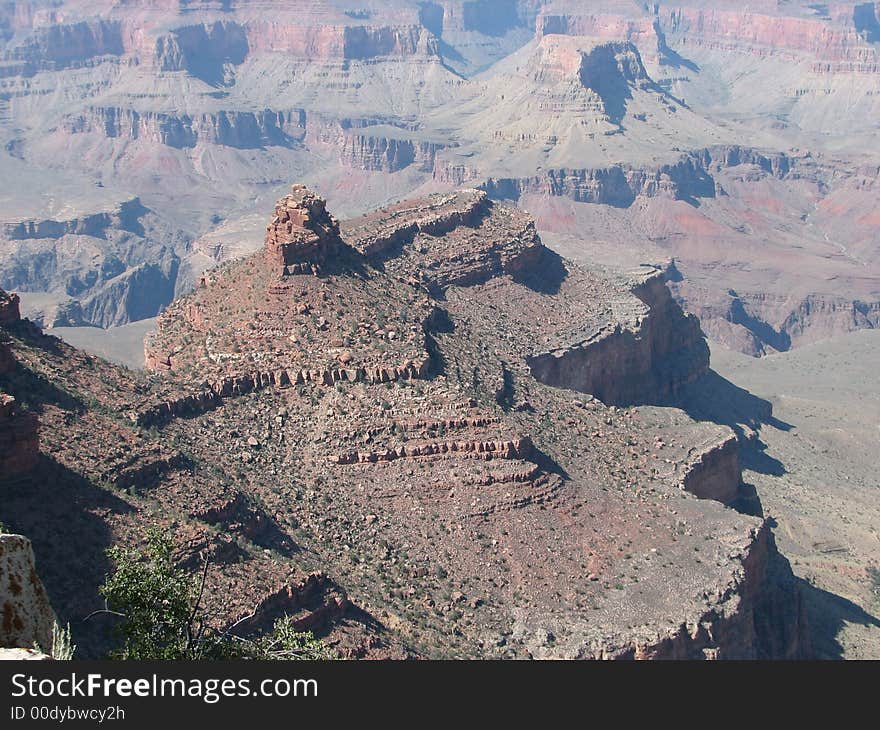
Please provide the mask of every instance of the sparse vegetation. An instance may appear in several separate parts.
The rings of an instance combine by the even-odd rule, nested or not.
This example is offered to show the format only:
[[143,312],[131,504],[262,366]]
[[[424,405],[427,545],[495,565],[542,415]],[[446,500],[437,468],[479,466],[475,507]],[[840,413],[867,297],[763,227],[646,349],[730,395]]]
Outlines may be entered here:
[[53,624],[53,634],[52,655],[53,659],[61,661],[67,661],[72,660],[76,650],[76,646],[72,642],[70,628],[69,624],[63,629],[56,620]]
[[[107,552],[117,567],[99,590],[107,601],[107,612],[121,619],[116,629],[123,642],[122,647],[112,654],[112,658],[138,660],[257,659],[334,659],[332,651],[310,633],[296,631],[290,618],[282,618],[275,623],[272,634],[255,639],[243,639],[229,632],[213,629],[202,605],[204,582],[208,567],[206,562],[201,582],[174,564],[171,539],[155,530],[149,532],[146,551],[142,552],[113,547]],[[69,646],[69,638],[62,646]]]

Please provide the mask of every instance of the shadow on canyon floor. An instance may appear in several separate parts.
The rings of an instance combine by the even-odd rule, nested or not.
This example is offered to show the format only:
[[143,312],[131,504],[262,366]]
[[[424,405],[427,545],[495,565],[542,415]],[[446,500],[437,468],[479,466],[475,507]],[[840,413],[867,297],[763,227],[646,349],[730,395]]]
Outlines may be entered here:
[[743,468],[767,475],[782,476],[787,471],[783,463],[766,452],[766,445],[758,437],[760,430],[766,426],[785,431],[791,430],[792,425],[773,416],[770,402],[757,396],[727,380],[711,369],[706,375],[682,390],[675,404],[697,421],[707,421],[731,427],[740,443],[740,457]]
[[112,541],[111,527],[107,524],[107,516],[131,512],[134,508],[122,499],[48,457],[42,455],[39,463],[30,475],[0,482],[3,494],[2,519],[10,530],[27,536],[32,542],[38,571],[61,623],[70,625],[79,659],[98,658],[103,652],[107,639],[103,626],[83,620],[89,613],[103,606],[97,591],[111,568],[106,552]]
[[844,648],[840,643],[838,638],[846,624],[856,624],[866,626],[880,627],[880,620],[853,602],[843,597],[822,589],[804,580],[799,578],[798,585],[804,604],[812,646],[813,659],[844,659]]
[[557,294],[569,273],[561,256],[549,249],[543,249],[540,260],[530,267],[513,275],[515,281],[539,293],[551,295]]

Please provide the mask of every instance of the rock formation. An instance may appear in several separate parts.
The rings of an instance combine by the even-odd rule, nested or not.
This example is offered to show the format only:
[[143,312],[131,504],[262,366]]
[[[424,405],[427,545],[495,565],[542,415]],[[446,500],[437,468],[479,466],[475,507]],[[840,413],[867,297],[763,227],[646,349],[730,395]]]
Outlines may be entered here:
[[292,619],[294,628],[299,631],[314,631],[324,626],[331,620],[341,618],[349,607],[349,602],[345,593],[321,572],[316,572],[293,584],[285,586],[263,598],[250,614],[242,617],[232,624],[236,630],[243,633],[252,632],[259,629],[269,630],[276,619],[289,615]]
[[[26,473],[33,469],[39,457],[39,420],[35,413],[22,412],[15,398],[0,389],[0,481]],[[19,297],[15,294],[9,294],[0,289],[0,376],[11,373],[15,368],[16,361],[12,352],[11,343],[3,328],[20,322]]]
[[624,405],[642,402],[668,402],[681,387],[705,374],[709,367],[709,351],[697,319],[692,315],[685,315],[671,297],[662,272],[655,270],[633,285],[633,294],[645,304],[646,309],[635,315],[631,325],[619,323],[600,329],[582,342],[572,343],[545,353],[531,355],[527,360],[533,375],[542,382],[559,387],[566,387],[592,394],[607,404]]
[[0,289],[0,326],[12,324],[20,320],[19,298],[17,294],[10,294]]
[[267,254],[271,263],[293,273],[320,268],[326,261],[337,254],[340,242],[338,222],[326,211],[326,202],[302,185],[294,185],[290,194],[277,202],[274,217],[267,228],[266,241]]
[[36,648],[51,654],[53,642],[53,625],[56,619],[44,587],[36,572],[34,554],[29,540],[19,535],[0,534],[0,605],[2,609],[2,620],[0,624],[0,649],[18,648],[29,650]]
[[[741,495],[737,443],[729,429],[695,423],[676,410],[611,406],[666,402],[686,383],[706,373],[709,355],[698,324],[672,301],[663,272],[650,266],[624,276],[574,265],[544,248],[529,217],[471,190],[410,200],[337,225],[320,198],[299,186],[279,202],[269,227],[265,251],[210,272],[194,293],[169,306],[146,350],[154,371],[152,385],[122,406],[134,427],[156,427],[155,439],[185,438],[195,459],[247,477],[218,494],[209,486],[188,487],[191,518],[243,540],[294,556],[293,543],[305,538],[322,554],[342,541],[352,555],[375,550],[383,570],[397,571],[406,540],[412,588],[369,587],[344,562],[330,561],[326,571],[345,593],[305,600],[315,579],[247,594],[251,603],[228,617],[253,616],[247,630],[261,630],[282,613],[295,614],[303,627],[329,621],[333,632],[350,596],[372,614],[424,593],[428,614],[416,636],[449,636],[431,617],[469,615],[475,638],[493,630],[495,611],[509,618],[509,656],[680,657],[797,656],[807,651],[796,591],[763,523],[717,504],[737,504]],[[668,568],[683,562],[696,578],[670,599]],[[231,581],[242,550],[218,544],[211,548]],[[468,598],[440,598],[432,584],[452,579],[449,595],[464,595],[464,575],[481,587]],[[547,581],[569,594],[577,608],[560,608]],[[583,600],[594,603],[590,627],[582,622]],[[717,559],[693,563],[693,550],[709,550]],[[193,526],[193,545],[214,545]],[[650,625],[652,641],[626,628]],[[546,644],[546,631],[571,640]],[[544,362],[552,358],[571,364],[555,370]],[[160,484],[175,480],[173,470],[157,476]],[[437,561],[437,543],[452,557]],[[418,654],[426,651],[426,638],[412,647]],[[296,541],[285,526],[299,524]],[[626,617],[614,613],[623,600]]]

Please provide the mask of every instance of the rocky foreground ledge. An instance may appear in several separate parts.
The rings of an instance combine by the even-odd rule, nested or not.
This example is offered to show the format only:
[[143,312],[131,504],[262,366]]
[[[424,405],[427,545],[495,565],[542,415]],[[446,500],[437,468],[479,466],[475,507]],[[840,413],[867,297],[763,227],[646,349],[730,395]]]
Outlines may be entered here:
[[[40,414],[40,458],[14,480],[0,481],[12,524],[32,537],[48,589],[62,620],[75,619],[95,609],[106,544],[139,544],[150,525],[174,534],[181,563],[195,568],[211,555],[207,600],[218,627],[252,615],[246,630],[259,633],[285,612],[319,633],[344,657],[788,658],[809,654],[797,587],[765,521],[730,509],[740,498],[741,478],[735,441],[728,428],[696,422],[667,404],[678,388],[707,372],[708,354],[696,321],[677,308],[654,268],[619,276],[575,266],[544,248],[528,215],[498,205],[476,190],[419,199],[339,224],[315,194],[297,185],[270,217],[265,251],[209,272],[194,293],[169,306],[146,350],[151,373],[129,372],[75,350],[20,320],[2,325],[12,363],[0,377],[3,390]],[[75,641],[95,653],[103,646],[98,628],[85,627]],[[53,506],[53,494],[80,494],[74,504]]]

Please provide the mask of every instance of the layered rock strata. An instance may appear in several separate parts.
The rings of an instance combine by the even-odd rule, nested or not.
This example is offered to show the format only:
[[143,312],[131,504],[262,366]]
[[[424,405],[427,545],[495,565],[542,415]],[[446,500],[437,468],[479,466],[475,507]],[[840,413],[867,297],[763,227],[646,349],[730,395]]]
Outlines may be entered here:
[[[338,234],[311,193],[299,189],[296,202],[278,207],[318,213],[270,224],[265,250],[210,272],[196,291],[168,307],[148,348],[156,368],[142,375],[85,356],[27,326],[9,328],[18,374],[4,381],[18,398],[37,377],[56,385],[45,394],[41,470],[56,480],[31,479],[10,492],[9,511],[25,522],[27,500],[43,494],[51,481],[88,497],[118,542],[139,545],[148,522],[174,534],[182,564],[194,569],[212,557],[204,598],[221,629],[249,616],[246,633],[263,633],[283,614],[321,633],[343,656],[644,657],[795,656],[807,651],[796,591],[758,519],[727,508],[737,473],[735,453],[725,446],[728,430],[693,421],[679,410],[640,405],[666,396],[706,365],[698,328],[665,299],[663,278],[652,268],[624,277],[564,260],[542,245],[529,218],[474,191],[410,201],[340,226]],[[624,408],[535,377],[528,359],[621,325],[638,341],[613,374],[589,386],[613,388],[639,405]],[[59,555],[45,516],[33,523],[41,550],[63,562],[80,560],[78,550]],[[52,571],[65,618],[91,612]],[[317,569],[332,578],[302,580]],[[293,264],[308,264],[311,271],[289,271]],[[94,537],[90,528],[79,539],[84,546]]]
[[672,298],[664,283],[665,277],[661,271],[655,270],[633,285],[632,292],[646,307],[628,323],[618,323],[601,328],[583,341],[571,343],[548,352],[530,355],[527,361],[534,377],[550,385],[570,388],[594,395],[607,404],[624,405],[642,402],[668,402],[682,386],[697,379],[708,371],[709,351],[696,316],[684,314]]

